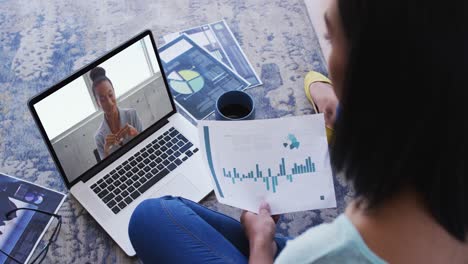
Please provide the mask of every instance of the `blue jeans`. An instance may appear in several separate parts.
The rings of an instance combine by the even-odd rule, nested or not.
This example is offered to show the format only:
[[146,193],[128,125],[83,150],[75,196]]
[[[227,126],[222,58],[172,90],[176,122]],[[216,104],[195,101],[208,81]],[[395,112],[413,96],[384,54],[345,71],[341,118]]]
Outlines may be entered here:
[[[212,210],[186,199],[178,197],[165,196],[160,198],[145,200],[136,208],[132,215],[129,226],[129,234],[131,242],[139,258],[145,263],[247,263],[249,254],[249,243],[240,222],[230,217]],[[286,243],[286,238],[275,237],[278,248],[278,254],[284,247]]]

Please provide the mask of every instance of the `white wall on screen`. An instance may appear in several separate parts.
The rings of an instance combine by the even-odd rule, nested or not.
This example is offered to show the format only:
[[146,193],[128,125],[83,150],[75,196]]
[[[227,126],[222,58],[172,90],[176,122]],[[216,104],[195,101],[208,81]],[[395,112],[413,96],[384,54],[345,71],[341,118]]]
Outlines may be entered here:
[[146,47],[147,52],[151,62],[152,67],[155,73],[161,72],[160,71],[160,70],[154,50],[155,50],[153,45],[152,44],[150,37],[149,36],[144,39],[144,40]]
[[146,60],[141,42],[137,42],[131,46],[107,60],[98,66],[105,68],[106,72],[106,76],[111,80],[117,97],[119,97],[151,76],[151,73]]
[[35,105],[35,109],[43,124],[48,137],[52,139],[56,137],[74,125],[92,114],[96,111],[86,85],[83,78],[80,77]]

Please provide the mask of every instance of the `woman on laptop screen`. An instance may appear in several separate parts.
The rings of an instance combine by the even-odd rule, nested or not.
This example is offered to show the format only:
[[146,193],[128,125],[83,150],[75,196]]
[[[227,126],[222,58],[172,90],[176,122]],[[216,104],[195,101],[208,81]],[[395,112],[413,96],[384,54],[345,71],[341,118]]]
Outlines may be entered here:
[[142,124],[135,109],[129,108],[120,108],[117,106],[117,102],[113,85],[111,81],[106,75],[105,69],[101,67],[96,67],[90,71],[90,77],[93,82],[92,85],[93,94],[98,105],[104,111],[104,117],[95,135],[95,141],[100,158],[103,159],[115,151],[136,136],[142,131]]

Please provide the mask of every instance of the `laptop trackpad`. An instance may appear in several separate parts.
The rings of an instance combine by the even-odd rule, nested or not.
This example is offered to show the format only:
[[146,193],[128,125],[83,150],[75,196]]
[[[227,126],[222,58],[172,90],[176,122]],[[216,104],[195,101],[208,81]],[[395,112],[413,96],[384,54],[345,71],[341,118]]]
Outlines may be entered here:
[[194,186],[186,177],[181,174],[177,174],[173,179],[158,190],[152,193],[152,196],[156,197],[160,197],[165,195],[180,196],[188,199],[192,199],[200,195],[199,189]]

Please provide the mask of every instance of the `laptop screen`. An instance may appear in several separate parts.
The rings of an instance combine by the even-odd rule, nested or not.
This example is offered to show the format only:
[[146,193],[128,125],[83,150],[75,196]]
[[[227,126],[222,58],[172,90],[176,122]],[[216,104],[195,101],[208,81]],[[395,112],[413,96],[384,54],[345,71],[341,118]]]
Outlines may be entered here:
[[149,34],[145,36],[101,63],[93,65],[84,73],[33,105],[33,107],[69,183],[73,181],[91,168],[111,157],[115,157],[123,146],[130,143],[142,133],[164,117],[173,111],[172,101],[161,72],[153,43]]

